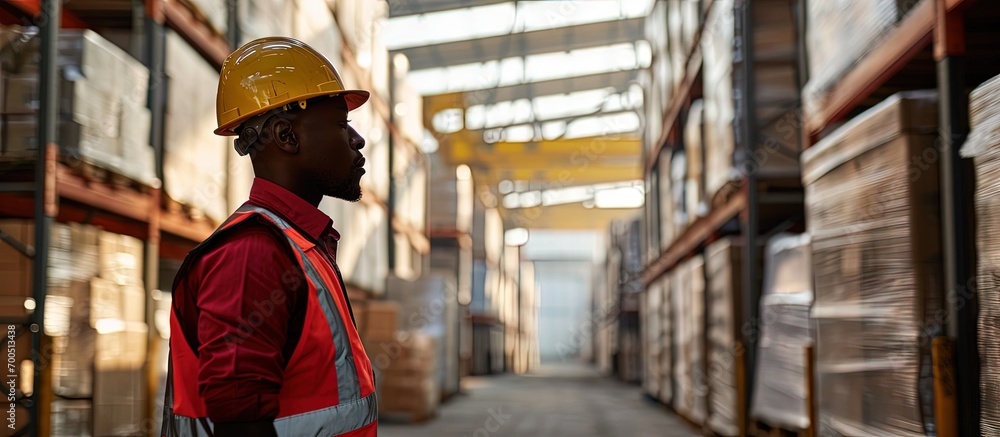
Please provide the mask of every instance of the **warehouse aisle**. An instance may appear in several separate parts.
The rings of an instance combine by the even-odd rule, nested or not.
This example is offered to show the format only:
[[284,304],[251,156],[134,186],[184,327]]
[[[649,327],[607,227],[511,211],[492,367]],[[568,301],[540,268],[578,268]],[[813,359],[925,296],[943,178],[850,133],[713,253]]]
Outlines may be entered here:
[[453,399],[441,407],[438,418],[419,425],[381,424],[379,434],[384,437],[457,436],[491,437],[628,436],[684,437],[700,435],[659,405],[644,399],[638,386],[628,385],[601,375],[591,368],[579,365],[550,365],[529,376],[505,376],[467,378],[462,382],[465,394]]

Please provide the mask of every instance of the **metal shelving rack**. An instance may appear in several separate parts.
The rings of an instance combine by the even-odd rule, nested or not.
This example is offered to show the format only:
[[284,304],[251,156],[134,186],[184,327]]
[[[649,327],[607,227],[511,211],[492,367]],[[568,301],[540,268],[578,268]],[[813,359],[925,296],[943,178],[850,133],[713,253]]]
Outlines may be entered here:
[[[939,420],[938,435],[978,435],[980,416],[979,358],[977,346],[977,304],[958,294],[966,291],[967,281],[976,275],[974,192],[974,174],[970,160],[958,156],[969,130],[968,90],[1000,73],[1000,48],[990,46],[999,36],[994,24],[1000,15],[1000,3],[975,0],[921,0],[870,52],[847,72],[829,93],[829,103],[817,111],[803,114],[803,146],[810,147],[844,121],[900,90],[936,87],[940,95],[941,169],[942,180],[941,191],[945,276],[947,283],[944,299],[948,304],[946,332],[953,345],[953,370],[957,417],[950,422]],[[645,284],[650,284],[681,261],[720,236],[738,219],[747,252],[743,258],[744,286],[744,317],[754,318],[759,308],[761,274],[757,247],[765,229],[758,229],[762,203],[768,202],[767,194],[758,192],[754,178],[745,178],[740,192],[693,223],[665,250],[645,267],[643,277]],[[663,133],[644,161],[647,174],[653,171],[668,139],[676,133],[680,116],[697,90],[701,56],[697,43],[687,58],[687,68],[680,90],[665,115]],[[753,339],[744,338],[745,355],[742,371],[744,378],[742,418],[747,418],[755,363]],[[800,74],[805,75],[805,50],[801,32],[807,25],[803,8],[808,0],[798,0],[798,17]],[[750,0],[736,0],[738,9],[743,5],[743,23],[752,24],[744,9]],[[745,120],[739,127],[752,140],[752,124]],[[744,26],[744,46],[751,47],[749,35]],[[743,77],[744,83],[752,83],[752,78]]]
[[[643,283],[648,286],[676,267],[681,262],[693,256],[715,241],[728,235],[735,235],[742,239],[743,250],[741,271],[743,287],[742,313],[737,316],[745,321],[758,319],[762,277],[761,250],[770,235],[787,230],[802,230],[805,221],[796,208],[800,209],[803,201],[800,186],[797,192],[776,193],[768,192],[766,186],[759,184],[757,172],[749,172],[731,186],[737,187],[727,198],[717,202],[708,214],[690,223],[659,256],[645,264],[642,275]],[[644,167],[647,175],[655,171],[659,162],[680,134],[685,113],[693,101],[701,96],[703,84],[702,75],[703,58],[701,41],[706,31],[706,22],[713,8],[735,6],[736,36],[740,43],[734,49],[742,59],[754,60],[754,42],[753,4],[751,0],[735,0],[731,3],[718,0],[703,0],[702,19],[691,50],[686,57],[683,77],[664,116],[662,133],[644,159]],[[754,77],[754,61],[745,62],[733,90],[744,96],[737,103],[737,111],[743,113],[734,123],[740,140],[736,146],[751,154],[757,140],[758,120],[753,116],[754,100],[753,89]],[[737,387],[743,411],[738,411],[741,434],[745,436],[749,425],[749,412],[754,372],[757,335],[745,335],[734,350],[744,351],[736,361],[736,374],[740,376],[742,383]],[[801,23],[796,23],[796,34],[799,41],[803,40]],[[775,212],[766,211],[762,217],[762,207],[781,205]],[[802,5],[801,0],[795,5],[801,9]],[[800,58],[796,65],[805,65]]]
[[[30,413],[29,423],[21,423],[14,435],[44,436],[50,434],[51,370],[47,364],[51,359],[51,346],[44,334],[44,321],[49,237],[53,222],[77,222],[97,225],[109,231],[139,238],[146,243],[146,271],[144,279],[148,288],[157,285],[158,262],[161,252],[174,255],[186,253],[211,233],[215,227],[205,220],[194,220],[178,212],[169,212],[161,206],[162,191],[159,186],[125,187],[83,176],[59,159],[55,133],[58,107],[56,57],[59,28],[90,28],[89,23],[72,11],[62,9],[60,0],[10,0],[0,6],[0,24],[38,25],[41,30],[40,107],[38,127],[39,153],[34,162],[4,162],[11,167],[0,175],[0,216],[33,219],[35,224],[34,247],[25,247],[25,255],[33,258],[33,297],[36,307],[26,320],[3,320],[32,332],[33,392],[19,401]],[[149,105],[152,112],[151,144],[156,152],[156,174],[162,178],[162,154],[165,96],[163,65],[165,61],[165,29],[169,27],[178,32],[215,66],[219,67],[232,46],[227,41],[195,18],[195,14],[186,4],[176,0],[138,0],[118,6],[124,13],[143,18],[145,65],[150,68]],[[148,410],[152,409],[154,400],[152,394],[146,398]],[[72,6],[86,6],[86,2],[75,2]],[[161,244],[161,233],[169,237]]]

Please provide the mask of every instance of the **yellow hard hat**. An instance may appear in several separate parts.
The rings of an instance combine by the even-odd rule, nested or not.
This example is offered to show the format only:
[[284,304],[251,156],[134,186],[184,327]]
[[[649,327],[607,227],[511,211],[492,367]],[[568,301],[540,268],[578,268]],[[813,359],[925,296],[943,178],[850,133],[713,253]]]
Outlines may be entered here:
[[327,58],[301,41],[286,37],[267,37],[254,40],[244,45],[229,55],[222,65],[217,97],[217,113],[218,127],[213,133],[224,136],[238,135],[233,129],[252,117],[289,104],[302,104],[312,97],[340,95],[345,98],[349,111],[359,107],[368,100],[370,92],[362,90],[346,90],[339,73]]

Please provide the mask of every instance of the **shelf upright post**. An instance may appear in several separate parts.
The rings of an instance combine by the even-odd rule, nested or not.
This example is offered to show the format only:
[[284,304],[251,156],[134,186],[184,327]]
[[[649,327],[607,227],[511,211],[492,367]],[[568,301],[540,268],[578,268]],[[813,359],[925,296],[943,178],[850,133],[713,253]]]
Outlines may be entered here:
[[[745,240],[743,262],[743,279],[745,294],[743,301],[743,320],[756,329],[743,329],[745,381],[746,384],[744,406],[748,410],[751,403],[756,372],[756,352],[759,336],[759,305],[761,286],[758,236],[759,232],[758,187],[758,179],[756,169],[752,166],[745,173],[745,188],[747,192],[747,205],[745,210],[742,230]],[[742,63],[735,94],[739,97],[737,111],[742,114],[736,127],[738,131],[737,139],[742,139],[737,146],[742,146],[746,152],[746,160],[751,161],[755,155],[757,122],[754,103],[755,95],[754,89],[755,75],[753,69],[754,47],[753,22],[753,3],[749,0],[740,0],[735,3],[736,43],[734,61]],[[745,410],[744,417],[749,417],[749,411]]]
[[58,150],[56,143],[56,128],[58,109],[58,70],[57,59],[61,9],[61,2],[57,0],[41,0],[41,12],[37,22],[40,27],[40,51],[39,96],[40,106],[37,125],[38,153],[35,170],[34,211],[35,223],[33,273],[33,297],[36,307],[30,318],[29,328],[32,334],[33,387],[28,404],[30,414],[29,435],[48,435],[51,397],[48,392],[50,387],[50,349],[45,347],[44,329],[45,299],[47,288],[48,253],[51,228],[56,214],[56,157]]
[[939,150],[940,154],[942,230],[945,274],[945,307],[947,311],[947,335],[955,339],[954,363],[958,406],[959,435],[979,435],[980,418],[979,361],[977,337],[976,257],[975,220],[973,198],[975,187],[972,161],[961,157],[959,151],[969,132],[969,103],[965,85],[965,34],[963,13],[957,10],[949,11],[946,0],[936,0],[935,55],[938,77],[940,132]]

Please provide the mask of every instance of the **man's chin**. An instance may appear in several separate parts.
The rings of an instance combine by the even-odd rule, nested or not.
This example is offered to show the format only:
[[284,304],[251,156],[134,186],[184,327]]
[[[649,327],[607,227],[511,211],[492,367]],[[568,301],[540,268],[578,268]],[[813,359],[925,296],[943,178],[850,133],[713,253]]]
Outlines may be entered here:
[[363,196],[362,192],[359,187],[356,191],[335,193],[336,194],[328,194],[328,196],[350,202],[357,202],[361,200]]

